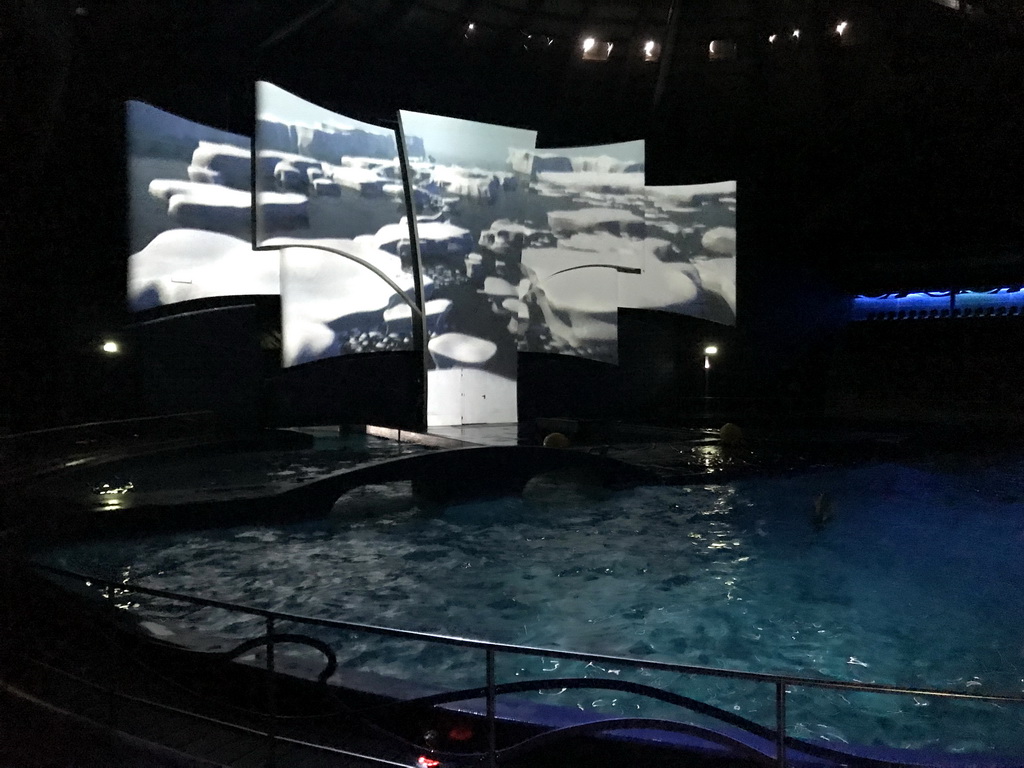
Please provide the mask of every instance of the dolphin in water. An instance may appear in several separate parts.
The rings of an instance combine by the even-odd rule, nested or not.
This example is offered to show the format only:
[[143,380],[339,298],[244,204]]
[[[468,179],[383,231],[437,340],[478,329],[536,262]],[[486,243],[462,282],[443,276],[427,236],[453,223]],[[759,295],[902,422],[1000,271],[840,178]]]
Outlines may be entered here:
[[815,497],[813,503],[812,524],[815,529],[819,531],[824,529],[825,525],[832,520],[834,513],[832,499],[831,495],[826,492],[822,492]]

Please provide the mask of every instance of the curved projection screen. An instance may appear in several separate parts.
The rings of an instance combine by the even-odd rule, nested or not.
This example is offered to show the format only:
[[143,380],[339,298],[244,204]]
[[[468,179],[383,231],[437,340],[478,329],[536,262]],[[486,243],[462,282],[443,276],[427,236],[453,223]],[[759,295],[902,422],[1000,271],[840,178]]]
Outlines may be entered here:
[[132,312],[194,299],[234,295],[273,294],[279,293],[279,259],[277,254],[255,252],[251,243],[250,139],[195,123],[140,102],[129,101],[126,110],[130,256],[128,263],[127,299]]
[[644,266],[645,216],[645,142],[634,141],[615,144],[517,153],[514,164],[518,171],[528,175],[531,194],[524,224],[531,229],[531,241],[522,251],[523,281],[519,287],[524,308],[519,347],[523,351],[565,354],[617,364],[618,358],[617,308],[622,305],[621,295],[629,290],[630,281],[641,280]]
[[647,230],[644,279],[630,283],[622,298],[622,306],[669,311],[728,325],[736,324],[736,181],[677,186],[646,187],[645,216]]
[[415,234],[425,281],[431,281],[434,313],[428,303],[428,347],[432,368],[428,373],[428,422],[434,424],[516,421],[516,349],[520,315],[521,252],[524,236],[522,222],[529,192],[511,165],[517,149],[534,147],[535,131],[506,127],[401,110],[400,116],[417,214]]
[[255,241],[258,248],[281,248],[282,341],[285,367],[352,353],[413,349],[412,312],[408,301],[395,290],[396,285],[410,301],[415,301],[410,229],[405,217],[405,197],[395,131],[335,114],[270,84],[260,81],[257,86],[256,162],[254,172],[256,194]]

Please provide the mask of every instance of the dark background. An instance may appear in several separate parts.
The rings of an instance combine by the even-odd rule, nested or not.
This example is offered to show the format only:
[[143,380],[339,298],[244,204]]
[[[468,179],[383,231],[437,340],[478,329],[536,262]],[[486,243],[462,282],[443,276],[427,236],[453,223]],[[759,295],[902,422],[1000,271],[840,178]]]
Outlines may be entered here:
[[[819,398],[854,394],[876,402],[890,397],[894,387],[857,387],[866,366],[899,356],[903,389],[923,400],[985,396],[1015,408],[1021,367],[1009,364],[1022,342],[1019,319],[930,322],[845,326],[844,307],[850,293],[1021,284],[1024,246],[1024,14],[1017,0],[984,0],[958,11],[924,0],[731,0],[679,2],[670,18],[668,0],[621,3],[575,0],[366,0],[341,3],[102,0],[8,0],[0,17],[3,194],[0,198],[1,426],[12,430],[204,403],[176,392],[202,392],[228,409],[222,374],[197,372],[187,346],[167,344],[166,375],[193,382],[146,400],[147,364],[138,348],[117,360],[99,359],[97,344],[133,322],[124,308],[125,222],[123,101],[133,98],[224,130],[251,134],[253,81],[264,78],[330,109],[373,122],[393,121],[399,108],[538,129],[540,146],[571,146],[646,138],[648,184],[673,184],[738,179],[739,325],[731,330],[649,312],[624,318],[622,366],[612,369],[572,360],[521,359],[523,416],[592,412],[661,420],[676,418],[703,388],[699,346],[713,337],[724,348],[716,369],[718,394]],[[382,381],[397,371],[382,359],[379,370],[336,370],[318,379],[285,380],[274,366],[275,331],[270,310],[238,334],[237,391],[257,391],[254,412],[292,420],[280,391],[305,404],[304,390],[364,392],[354,376]],[[325,396],[317,420],[406,421],[411,407],[400,396],[394,409],[350,398]],[[578,44],[584,34],[617,41],[609,61],[582,62]],[[716,38],[736,41],[736,59],[710,61],[707,44]],[[663,45],[660,63],[647,63],[637,54],[648,36]],[[851,22],[843,41],[831,32],[839,18]],[[258,386],[241,383],[256,368],[263,377]]]

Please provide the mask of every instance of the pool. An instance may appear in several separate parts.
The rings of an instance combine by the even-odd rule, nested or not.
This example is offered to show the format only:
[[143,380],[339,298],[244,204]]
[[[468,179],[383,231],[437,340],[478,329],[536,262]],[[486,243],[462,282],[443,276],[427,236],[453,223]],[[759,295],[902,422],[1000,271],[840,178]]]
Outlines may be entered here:
[[[751,671],[1019,696],[1024,692],[1024,557],[1024,460],[1017,457],[905,464],[883,463],[726,483],[603,491],[580,477],[538,477],[521,496],[421,509],[406,482],[359,489],[342,498],[328,518],[288,527],[255,527],[75,545],[46,553],[47,562],[108,577],[134,578],[139,584],[291,612],[528,645]],[[839,746],[845,743],[972,753],[1024,754],[1024,707],[859,693],[796,690],[789,697],[789,735]],[[744,682],[612,669],[572,662],[499,657],[499,681],[570,676],[634,680],[692,696],[767,725],[774,723],[773,693]],[[480,684],[480,666],[461,654],[382,638],[337,638],[341,666],[456,687]],[[259,632],[260,626],[216,610],[186,610],[164,602],[139,600],[128,607],[147,620],[243,639]],[[548,703],[613,715],[681,716],[658,710],[659,703],[601,691],[554,690],[537,697]],[[815,496],[827,493],[834,515],[823,527],[812,524]]]
[[118,501],[163,504],[257,496],[311,482],[340,471],[378,461],[430,451],[429,446],[413,442],[394,440],[363,433],[343,433],[322,427],[295,431],[295,437],[309,436],[306,447],[253,447],[247,450],[229,450],[217,444],[172,453],[129,458],[81,468],[47,480],[47,491],[54,495],[109,495]]

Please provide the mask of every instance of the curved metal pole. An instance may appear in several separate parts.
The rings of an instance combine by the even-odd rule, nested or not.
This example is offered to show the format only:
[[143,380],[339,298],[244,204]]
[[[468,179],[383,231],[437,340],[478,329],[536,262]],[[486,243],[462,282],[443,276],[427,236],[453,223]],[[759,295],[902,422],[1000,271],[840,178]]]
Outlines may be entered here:
[[389,285],[410,307],[416,316],[422,318],[424,314],[414,299],[410,299],[406,293],[388,276],[367,261],[342,250],[316,243],[299,242],[277,243],[273,245],[263,245],[255,250],[263,250],[293,248],[309,248],[328,252],[352,260],[368,269]]
[[584,264],[570,267],[553,272],[548,276],[549,278],[575,270],[593,268],[609,268],[614,270],[619,273],[626,274],[642,274],[642,268],[628,267],[612,264]]

